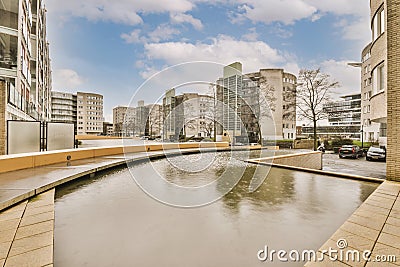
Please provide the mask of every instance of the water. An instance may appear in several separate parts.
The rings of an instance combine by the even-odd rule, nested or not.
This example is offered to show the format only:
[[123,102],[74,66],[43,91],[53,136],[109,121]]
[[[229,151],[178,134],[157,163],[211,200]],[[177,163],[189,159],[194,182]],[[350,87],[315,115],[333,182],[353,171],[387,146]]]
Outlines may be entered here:
[[[222,199],[204,207],[188,209],[172,207],[161,203],[151,198],[137,186],[127,169],[111,171],[90,180],[82,180],[57,189],[56,196],[55,231],[55,266],[304,266],[303,262],[278,263],[259,262],[256,253],[266,245],[271,249],[299,250],[308,249],[318,249],[375,189],[377,184],[336,178],[282,169],[272,168],[267,178],[258,190],[252,193],[247,190],[255,167],[251,166],[246,168],[244,175],[235,188]],[[229,159],[228,153],[220,153],[213,160],[214,164],[204,171],[189,174],[172,166],[167,159],[150,162],[154,169],[163,174],[168,181],[183,186],[196,186],[206,184],[220,176],[225,161]],[[196,160],[196,155],[179,157],[174,159],[190,162]],[[135,167],[138,171],[150,163],[144,163]],[[214,154],[205,154],[200,157],[212,157]],[[234,161],[238,166],[244,163]]]

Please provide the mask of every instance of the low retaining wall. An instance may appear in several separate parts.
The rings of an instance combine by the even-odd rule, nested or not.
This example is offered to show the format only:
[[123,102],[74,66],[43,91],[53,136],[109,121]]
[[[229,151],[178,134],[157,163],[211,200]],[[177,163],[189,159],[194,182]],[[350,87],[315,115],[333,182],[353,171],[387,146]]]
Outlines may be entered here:
[[273,157],[253,159],[248,162],[257,163],[265,163],[275,165],[288,166],[318,170],[322,170],[323,165],[322,164],[322,152],[317,151],[315,152],[310,152],[300,153],[296,154],[284,155]]
[[92,158],[129,153],[166,150],[177,149],[204,148],[222,148],[230,146],[225,142],[204,142],[200,143],[176,143],[158,144],[131,146],[102,147],[94,148],[73,149],[54,151],[18,154],[12,155],[0,156],[0,173],[3,173],[18,170],[43,166],[52,164],[68,162],[70,160],[75,160]]

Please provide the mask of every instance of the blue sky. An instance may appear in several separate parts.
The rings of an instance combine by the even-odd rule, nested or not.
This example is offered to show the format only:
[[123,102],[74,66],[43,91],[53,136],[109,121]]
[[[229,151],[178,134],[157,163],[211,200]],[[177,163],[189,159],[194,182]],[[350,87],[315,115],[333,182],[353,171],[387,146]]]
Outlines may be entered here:
[[[106,121],[112,120],[112,108],[118,105],[127,105],[140,86],[152,75],[165,68],[182,63],[196,61],[207,61],[226,64],[241,60],[245,72],[252,72],[262,68],[282,68],[296,75],[301,68],[321,68],[341,83],[342,87],[336,91],[336,95],[344,94],[358,91],[360,86],[359,69],[346,66],[347,62],[359,61],[361,50],[370,40],[369,19],[369,0],[227,0],[85,0],[47,1],[48,19],[48,38],[50,43],[53,73],[53,90],[73,92],[80,91],[97,92],[104,95]],[[149,104],[164,91],[162,84],[158,84],[158,89],[149,86],[142,88],[141,97]],[[168,77],[175,75],[180,76],[179,73],[168,73]],[[218,72],[220,67],[207,69]]]

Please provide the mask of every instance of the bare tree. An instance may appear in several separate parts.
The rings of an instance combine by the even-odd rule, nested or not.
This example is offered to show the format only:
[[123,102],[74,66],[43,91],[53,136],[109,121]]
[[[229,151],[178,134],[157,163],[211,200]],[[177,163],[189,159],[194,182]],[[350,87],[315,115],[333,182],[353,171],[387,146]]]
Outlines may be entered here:
[[323,110],[323,104],[330,100],[330,92],[331,90],[340,86],[338,82],[330,80],[330,75],[321,72],[319,68],[315,70],[301,69],[299,75],[297,82],[297,99],[298,97],[297,105],[300,117],[307,119],[313,122],[313,128],[314,150],[315,152],[317,149],[317,122],[321,120],[326,118],[326,114]]

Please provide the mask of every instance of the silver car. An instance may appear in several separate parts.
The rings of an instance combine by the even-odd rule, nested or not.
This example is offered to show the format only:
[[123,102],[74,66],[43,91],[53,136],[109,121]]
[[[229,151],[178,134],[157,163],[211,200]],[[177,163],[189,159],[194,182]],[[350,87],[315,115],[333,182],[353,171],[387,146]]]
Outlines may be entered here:
[[386,151],[384,148],[376,147],[370,147],[368,151],[367,152],[366,159],[367,161],[376,160],[386,161]]

